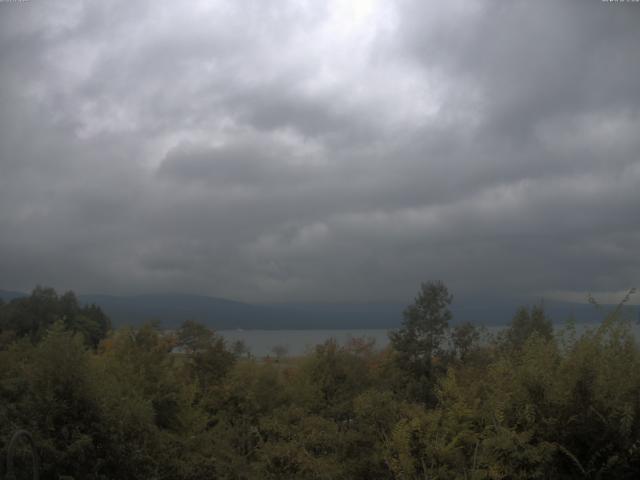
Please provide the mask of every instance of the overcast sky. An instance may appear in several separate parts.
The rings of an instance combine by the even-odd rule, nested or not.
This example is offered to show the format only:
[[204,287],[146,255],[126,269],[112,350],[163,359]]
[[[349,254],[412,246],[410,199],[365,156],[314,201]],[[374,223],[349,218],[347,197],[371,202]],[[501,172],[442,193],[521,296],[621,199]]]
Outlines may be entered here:
[[256,302],[401,300],[414,295],[421,280],[442,279],[455,294],[582,296],[585,291],[617,291],[640,284],[640,3],[609,3],[598,0],[530,1],[375,0],[315,1],[58,1],[0,2],[0,288],[28,290],[38,283],[85,293],[189,292]]

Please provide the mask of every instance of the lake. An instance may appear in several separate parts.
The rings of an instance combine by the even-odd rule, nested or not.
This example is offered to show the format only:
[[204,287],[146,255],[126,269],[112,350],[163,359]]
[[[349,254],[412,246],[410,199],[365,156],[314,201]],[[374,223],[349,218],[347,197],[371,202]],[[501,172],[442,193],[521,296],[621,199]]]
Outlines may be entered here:
[[[388,334],[390,330],[386,329],[329,329],[325,330],[219,330],[217,333],[224,337],[230,347],[236,340],[242,340],[254,356],[261,357],[274,354],[272,350],[275,346],[284,347],[287,351],[286,355],[298,356],[312,351],[315,346],[333,337],[341,346],[350,340],[348,339],[365,337],[375,340],[376,347],[381,349],[387,346],[389,342]],[[581,332],[589,328],[596,327],[595,323],[576,324],[576,332]],[[505,326],[487,326],[485,332],[491,335],[500,331]],[[640,338],[640,326],[634,322],[633,327],[636,338]],[[564,324],[555,324],[556,329],[563,328]]]

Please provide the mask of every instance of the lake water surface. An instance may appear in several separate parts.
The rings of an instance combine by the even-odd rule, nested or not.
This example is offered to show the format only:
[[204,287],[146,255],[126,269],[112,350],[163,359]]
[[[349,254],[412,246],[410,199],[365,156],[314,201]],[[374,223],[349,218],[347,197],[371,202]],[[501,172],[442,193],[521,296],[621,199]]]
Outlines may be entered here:
[[[284,347],[287,355],[297,356],[310,352],[316,345],[321,344],[332,337],[342,346],[352,338],[369,338],[375,340],[375,346],[381,349],[387,346],[389,342],[389,329],[349,329],[327,330],[221,330],[217,332],[224,337],[228,344],[232,345],[236,340],[242,340],[250,350],[251,354],[257,357],[273,355],[273,347]],[[505,326],[490,326],[485,328],[485,334],[490,335],[498,333]],[[577,324],[575,330],[579,333],[589,328],[595,328],[597,324]],[[636,338],[640,338],[640,326],[634,323],[633,328]],[[564,328],[564,325],[555,325],[556,329]]]

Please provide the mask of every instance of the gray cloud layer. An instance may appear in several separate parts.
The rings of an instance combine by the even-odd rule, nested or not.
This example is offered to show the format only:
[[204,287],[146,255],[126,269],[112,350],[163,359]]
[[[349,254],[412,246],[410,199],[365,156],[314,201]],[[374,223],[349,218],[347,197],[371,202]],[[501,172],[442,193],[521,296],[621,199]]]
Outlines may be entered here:
[[457,293],[530,294],[545,291],[615,291],[638,283],[640,232],[640,5],[594,1],[448,1],[252,2],[85,1],[31,2],[0,4],[0,288],[28,289],[38,282],[85,292],[195,292],[255,301],[310,300],[392,300],[410,297],[422,279],[442,278]]

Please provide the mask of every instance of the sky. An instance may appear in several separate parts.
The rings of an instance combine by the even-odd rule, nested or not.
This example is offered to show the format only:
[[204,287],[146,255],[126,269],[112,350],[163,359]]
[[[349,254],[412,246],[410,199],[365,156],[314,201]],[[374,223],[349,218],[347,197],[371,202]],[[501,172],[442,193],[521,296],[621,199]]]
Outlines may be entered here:
[[83,293],[194,293],[254,302],[326,301],[331,302],[394,301],[413,296],[421,281],[442,280],[456,296],[541,296],[580,300],[586,292],[615,293],[640,284],[640,3],[588,0],[495,2],[472,0],[218,1],[132,0],[0,2],[0,289],[29,290],[39,283]]

